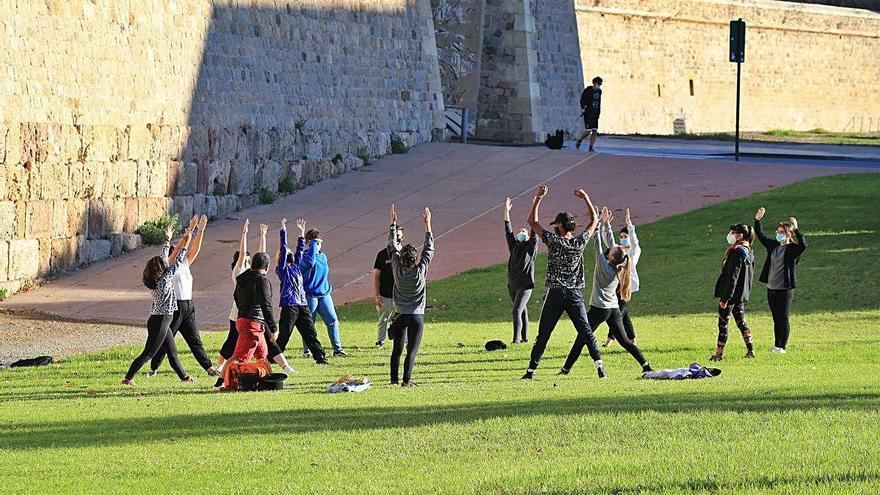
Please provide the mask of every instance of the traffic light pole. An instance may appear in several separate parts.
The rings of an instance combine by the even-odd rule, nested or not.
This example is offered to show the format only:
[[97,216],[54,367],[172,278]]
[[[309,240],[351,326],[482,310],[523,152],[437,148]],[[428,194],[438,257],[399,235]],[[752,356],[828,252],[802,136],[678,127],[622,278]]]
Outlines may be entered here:
[[735,141],[735,161],[739,161],[740,153],[739,155],[740,139],[740,94],[741,72],[741,62],[737,62],[737,76],[736,99],[736,118]]

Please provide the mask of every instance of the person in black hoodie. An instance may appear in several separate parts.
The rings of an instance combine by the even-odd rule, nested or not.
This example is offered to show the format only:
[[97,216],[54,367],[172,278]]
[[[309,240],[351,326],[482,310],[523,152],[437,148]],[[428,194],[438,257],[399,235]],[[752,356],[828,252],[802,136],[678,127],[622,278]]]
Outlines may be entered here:
[[512,200],[508,197],[505,202],[504,216],[505,234],[509,251],[508,270],[508,291],[513,304],[513,344],[528,343],[528,316],[527,305],[535,286],[534,282],[535,260],[537,252],[537,237],[533,231],[522,228],[514,235],[510,219],[510,211],[512,207]]
[[757,238],[768,251],[759,279],[760,282],[767,284],[768,290],[768,301],[774,323],[775,344],[770,351],[774,353],[785,353],[790,331],[789,314],[796,284],[796,267],[807,246],[804,236],[799,229],[797,220],[792,216],[788,222],[778,222],[774,238],[767,237],[762,228],[761,221],[765,214],[765,208],[761,206],[756,213],[754,227]]
[[721,273],[716,283],[714,296],[719,298],[718,325],[719,329],[717,347],[714,355],[710,357],[710,361],[719,361],[723,359],[723,353],[728,337],[728,327],[729,319],[732,314],[741,333],[747,349],[746,358],[755,358],[752,335],[745,319],[744,304],[748,302],[753,282],[755,259],[751,246],[754,236],[752,228],[744,224],[731,225],[726,241],[731,245],[727,250],[721,266]]

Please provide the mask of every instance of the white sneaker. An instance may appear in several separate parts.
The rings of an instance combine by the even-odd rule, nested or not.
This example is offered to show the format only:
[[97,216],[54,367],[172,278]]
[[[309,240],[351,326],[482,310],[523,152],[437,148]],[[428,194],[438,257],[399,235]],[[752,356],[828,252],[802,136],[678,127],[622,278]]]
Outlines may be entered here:
[[771,347],[770,352],[773,353],[786,353],[786,349],[777,347],[773,346],[775,347]]

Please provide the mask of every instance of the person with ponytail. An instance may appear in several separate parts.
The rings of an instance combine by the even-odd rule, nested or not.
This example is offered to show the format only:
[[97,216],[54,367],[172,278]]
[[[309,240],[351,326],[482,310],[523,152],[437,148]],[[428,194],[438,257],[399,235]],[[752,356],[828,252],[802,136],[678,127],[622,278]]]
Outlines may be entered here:
[[425,239],[421,254],[417,257],[417,249],[409,243],[399,249],[397,217],[394,205],[391,205],[388,250],[391,260],[394,279],[393,299],[396,315],[388,330],[389,338],[393,340],[393,347],[390,359],[390,382],[393,386],[398,384],[400,360],[405,344],[407,353],[404,363],[403,381],[399,383],[403,387],[412,387],[417,386],[412,380],[413,369],[424,330],[424,315],[426,300],[426,287],[427,271],[434,254],[434,241],[431,228],[431,213],[428,207],[424,208],[423,221],[425,228]]
[[761,221],[765,214],[766,208],[762,207],[756,212],[754,227],[755,233],[760,242],[767,250],[767,256],[758,280],[768,285],[768,303],[773,317],[775,341],[774,346],[769,350],[773,353],[785,353],[790,332],[789,315],[796,285],[796,268],[801,256],[807,247],[805,238],[799,229],[797,220],[792,216],[788,222],[778,222],[774,238],[767,237],[762,228]]
[[510,211],[512,207],[512,201],[509,196],[504,203],[504,216],[505,234],[509,253],[508,266],[508,291],[513,304],[513,344],[528,343],[528,314],[527,305],[535,285],[534,281],[535,259],[537,252],[537,236],[533,231],[522,228],[514,235],[510,219]]
[[144,285],[152,291],[152,301],[150,309],[150,316],[147,323],[148,336],[143,352],[133,360],[122,382],[123,385],[134,385],[134,375],[164,346],[171,366],[182,382],[195,381],[185,371],[179,359],[175,341],[170,328],[177,305],[173,281],[176,273],[186,258],[193,232],[189,229],[185,230],[181,244],[176,256],[169,261],[170,243],[173,232],[173,226],[168,226],[165,233],[165,241],[160,255],[152,258],[147,262],[142,278]]
[[[600,223],[599,232],[603,236],[603,240],[610,249],[619,245],[629,257],[631,266],[631,293],[638,292],[640,283],[637,271],[637,265],[640,259],[641,247],[635,228],[631,221],[630,209],[626,208],[625,225],[619,232],[620,240],[619,244],[615,241],[611,226],[613,218],[613,213],[609,211],[605,222]],[[622,300],[618,295],[618,304],[622,319],[622,322],[628,338],[635,344],[636,336],[630,314],[630,300]],[[614,340],[614,336],[610,326],[607,338],[602,347],[608,347]]]
[[735,224],[730,226],[726,239],[729,246],[725,252],[725,257],[721,264],[721,273],[716,282],[714,296],[719,299],[718,322],[718,339],[715,353],[710,357],[710,361],[722,361],[724,349],[728,339],[728,326],[731,313],[741,333],[747,350],[745,358],[755,358],[752,334],[745,318],[745,304],[749,299],[754,277],[755,256],[750,246],[754,239],[754,233],[752,228],[744,224]]
[[[604,253],[601,234],[596,234],[594,243],[596,258],[593,285],[587,319],[591,328],[595,329],[603,323],[607,323],[609,329],[621,345],[640,365],[643,373],[653,370],[636,344],[630,340],[625,331],[619,307],[619,300],[628,302],[632,295],[632,259],[621,246],[615,246]],[[578,338],[573,345],[566,361],[558,374],[568,375],[587,341]],[[610,223],[610,211],[604,206],[601,214],[596,213],[602,223]]]

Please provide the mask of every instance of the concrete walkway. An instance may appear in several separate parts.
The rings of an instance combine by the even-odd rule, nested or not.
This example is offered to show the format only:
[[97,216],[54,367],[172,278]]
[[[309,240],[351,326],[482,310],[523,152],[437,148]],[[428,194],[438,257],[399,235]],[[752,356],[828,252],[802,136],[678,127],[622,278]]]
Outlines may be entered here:
[[[524,225],[534,188],[543,182],[550,185],[550,194],[541,211],[544,223],[563,208],[584,218],[581,203],[570,194],[574,186],[585,188],[597,204],[618,208],[631,207],[636,223],[644,223],[721,201],[767,190],[814,176],[867,171],[857,168],[762,164],[580,153],[571,150],[551,151],[541,147],[503,147],[437,143],[418,146],[407,154],[390,156],[373,165],[308,188],[271,205],[255,207],[209,225],[202,251],[192,270],[195,281],[195,299],[202,323],[225,324],[231,303],[232,284],[229,277],[231,256],[236,247],[242,219],[251,218],[250,251],[256,250],[258,222],[270,224],[268,247],[273,256],[278,247],[278,224],[283,216],[292,223],[299,215],[307,218],[308,226],[320,229],[331,264],[331,280],[337,305],[372,295],[370,272],[376,253],[386,242],[389,204],[395,203],[410,242],[419,243],[422,237],[421,212],[425,205],[432,207],[437,252],[429,274],[435,280],[469,269],[506,261],[506,248],[502,235],[501,205],[506,195],[514,197],[513,223]],[[100,262],[3,302],[0,307],[29,308],[69,318],[143,323],[148,315],[149,293],[141,284],[141,273],[146,260],[159,252],[152,246],[109,261]],[[735,166],[737,182],[727,183]]]

